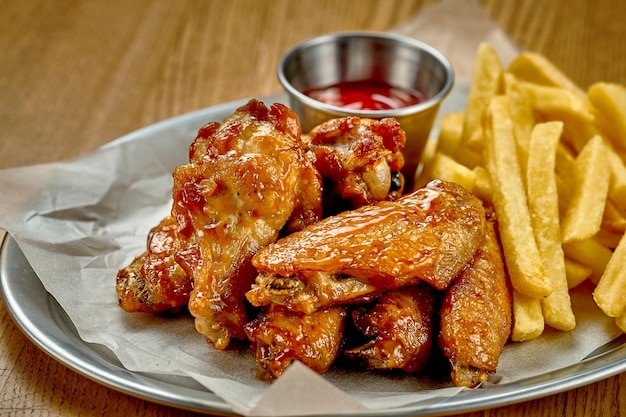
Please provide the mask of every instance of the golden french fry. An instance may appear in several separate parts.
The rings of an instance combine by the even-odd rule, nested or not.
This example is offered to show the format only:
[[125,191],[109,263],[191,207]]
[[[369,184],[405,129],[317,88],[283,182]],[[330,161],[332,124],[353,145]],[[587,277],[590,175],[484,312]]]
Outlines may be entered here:
[[531,132],[536,122],[533,110],[525,93],[521,87],[519,82],[513,74],[509,73],[504,73],[504,90],[507,97],[509,97],[509,102],[511,117],[515,122],[513,128],[516,141],[518,148],[518,155],[522,169],[525,170],[526,164],[528,157]]
[[623,313],[623,314],[618,317],[617,317],[615,321],[617,326],[622,330],[622,332],[626,333],[626,313]]
[[613,202],[612,200],[607,200],[605,208],[603,215],[602,224],[602,228],[608,231],[615,232],[623,234],[626,230],[626,213],[622,212]]
[[599,82],[590,87],[587,94],[590,101],[597,110],[598,123],[617,149],[622,151],[626,151],[626,87],[622,85],[613,83]]
[[538,124],[533,128],[530,139],[527,172],[527,193],[530,215],[535,238],[543,264],[544,270],[551,283],[553,290],[551,294],[541,300],[545,323],[559,330],[571,330],[576,326],[576,320],[571,305],[566,274],[563,250],[561,244],[561,235],[557,188],[554,171],[556,150],[562,133],[563,122],[554,121]]
[[555,159],[555,170],[563,180],[569,184],[570,188],[572,188],[574,183],[574,169],[576,156],[573,151],[569,148],[562,142],[557,146],[557,149]]
[[457,162],[449,156],[437,151],[431,162],[430,173],[430,177],[441,179],[445,181],[457,183],[469,191],[473,191],[475,180],[475,172]]
[[[605,150],[607,154],[607,160],[610,171],[610,176],[608,198],[622,210],[626,209],[626,166],[619,155],[608,141],[605,139]],[[574,171],[575,161],[576,157],[573,150],[563,143],[560,143],[557,150],[556,163],[556,171],[563,179],[567,181],[572,189],[576,182]]]
[[543,269],[541,257],[534,238],[525,190],[516,153],[516,147],[508,105],[508,97],[500,95],[493,97],[488,107],[485,117],[484,131],[486,140],[486,151],[487,169],[492,180],[493,201],[497,218],[506,263],[513,288],[522,294],[541,299],[552,292],[552,286]]
[[482,166],[478,166],[473,169],[475,176],[475,180],[473,192],[476,195],[483,201],[491,205],[493,204],[492,197],[492,188],[491,179],[489,174],[487,170]]
[[454,156],[457,161],[469,168],[474,168],[483,164],[483,159],[484,139],[482,129],[478,127],[469,138],[467,138],[457,150]]
[[[475,133],[481,126],[483,114],[488,105],[491,98],[500,91],[501,76],[503,70],[499,55],[491,45],[484,43],[479,46],[476,57],[467,102],[463,128],[461,142],[455,155],[465,159],[467,154],[466,149],[466,143]],[[472,165],[466,165],[472,168]]]
[[593,293],[593,297],[597,304],[604,313],[611,317],[616,317],[620,316],[626,312],[626,237],[623,237],[620,241],[608,263],[605,270],[598,283]]
[[576,94],[571,90],[565,88],[544,86],[525,82],[519,82],[520,87],[525,93],[538,118],[545,121],[558,120],[564,123],[563,140],[568,143],[578,152],[582,149],[589,140],[600,133],[599,129],[596,127],[594,110],[587,98]]
[[519,82],[519,87],[524,93],[530,102],[532,108],[547,120],[560,120],[566,123],[573,121],[580,121],[586,123],[590,123],[595,121],[593,110],[588,101],[583,97],[578,96],[570,90],[558,87],[551,87],[525,82]]
[[603,139],[599,136],[595,136],[583,149],[576,159],[574,176],[575,180],[575,187],[571,201],[562,223],[563,243],[587,239],[593,236],[600,230],[609,186],[610,171],[606,161],[606,151]]
[[560,218],[562,219],[566,212],[573,193],[572,191],[572,187],[562,176],[555,172],[555,178],[557,185],[559,206],[559,210]]
[[575,288],[591,276],[592,271],[591,269],[580,264],[565,257],[565,265],[568,287],[570,289]]
[[601,229],[592,239],[596,241],[607,248],[613,250],[616,248],[619,242],[624,234],[624,232],[617,232],[605,229]]
[[509,66],[508,71],[520,79],[530,82],[542,85],[560,87],[567,89],[579,96],[584,97],[585,93],[567,76],[544,56],[538,53],[528,51],[519,54]]
[[463,152],[458,152],[454,157],[457,161],[467,167],[472,169],[483,164],[483,157],[482,152],[468,148],[464,148]]
[[437,150],[448,155],[454,155],[461,140],[464,120],[464,112],[451,112],[442,116],[439,127]]
[[585,240],[572,242],[563,244],[563,249],[566,257],[584,266],[589,268],[592,272],[589,278],[596,285],[603,274],[609,261],[613,255],[613,251],[594,239],[587,239]]
[[521,294],[514,290],[513,293],[513,324],[511,334],[511,340],[515,342],[521,342],[534,339],[541,335],[545,326],[541,305],[539,299]]

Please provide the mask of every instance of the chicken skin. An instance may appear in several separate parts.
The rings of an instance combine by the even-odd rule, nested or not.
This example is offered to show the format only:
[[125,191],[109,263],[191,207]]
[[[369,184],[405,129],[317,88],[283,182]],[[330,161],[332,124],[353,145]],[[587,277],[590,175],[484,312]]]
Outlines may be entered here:
[[401,289],[387,292],[380,296],[372,307],[359,307],[352,311],[353,324],[369,341],[363,345],[348,350],[344,352],[347,357],[362,364],[368,369],[384,370],[389,369],[399,369],[409,372],[416,372],[422,369],[429,358],[434,337],[434,316],[436,312],[434,291],[425,282],[414,286],[405,287]]
[[245,326],[246,333],[249,339],[258,364],[263,372],[262,377],[268,379],[278,378],[294,360],[298,360],[319,374],[326,372],[339,355],[342,343],[347,313],[344,306],[335,306],[320,310],[310,315],[293,312],[280,305],[269,305],[256,318]]
[[317,220],[321,214],[321,186],[316,172],[299,144],[299,127],[297,117],[284,106],[276,104],[269,109],[259,102],[252,101],[239,109],[219,126],[211,123],[203,128],[190,148],[190,160],[197,161],[177,167],[174,173],[172,216],[178,221],[182,247],[176,254],[176,260],[192,278],[194,284],[188,305],[190,313],[195,317],[196,328],[217,349],[227,348],[231,338],[245,339],[244,324],[248,321],[244,295],[257,275],[250,261],[256,251],[277,239],[282,229],[298,229]]
[[157,313],[169,311],[177,311],[186,307],[192,288],[192,282],[190,276],[175,262],[175,254],[178,248],[178,240],[176,234],[178,225],[174,218],[168,216],[150,230],[147,240],[147,250],[133,260],[131,264],[119,270],[116,279],[116,288],[120,307],[129,312],[142,312]]
[[356,208],[379,201],[398,198],[402,194],[404,186],[404,178],[400,172],[404,164],[402,152],[406,141],[406,134],[396,119],[386,118],[379,120],[355,117],[345,117],[330,120],[315,127],[308,134],[303,136],[303,143],[316,168],[324,179],[324,206],[326,214],[335,214],[346,209]]
[[395,289],[425,281],[437,289],[447,288],[456,275],[472,258],[482,240],[485,221],[485,213],[481,202],[456,184],[435,180],[424,187],[395,201],[385,201],[329,217],[257,251],[251,262],[260,273],[246,298],[255,306],[267,305],[272,302],[284,305],[293,310],[308,313],[329,305],[362,302],[391,289]]
[[495,372],[501,352],[509,336],[511,328],[511,309],[512,297],[505,272],[503,257],[492,222],[487,222],[485,237],[472,262],[464,269],[446,292],[441,306],[439,344],[444,354],[450,361],[453,381],[456,386],[475,387],[488,378],[489,374]]

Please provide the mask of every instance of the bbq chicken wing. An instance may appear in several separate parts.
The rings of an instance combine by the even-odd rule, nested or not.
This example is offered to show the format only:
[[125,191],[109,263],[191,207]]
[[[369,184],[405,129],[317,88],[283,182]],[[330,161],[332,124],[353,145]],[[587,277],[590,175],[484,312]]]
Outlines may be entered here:
[[399,369],[409,372],[416,372],[422,369],[429,358],[434,336],[434,316],[436,311],[434,291],[426,284],[422,283],[417,285],[387,292],[380,296],[372,307],[359,307],[352,311],[353,324],[369,341],[362,345],[348,350],[344,353],[347,357],[362,364],[368,369],[384,370],[389,369]]
[[400,171],[404,164],[402,152],[406,139],[405,133],[396,119],[386,118],[379,120],[355,117],[344,117],[325,122],[313,128],[303,139],[304,146],[308,149],[308,153],[325,182],[324,205],[327,214],[334,214],[343,210],[354,208],[384,200],[396,199],[403,193],[404,179]]
[[371,298],[391,289],[395,289],[425,281],[437,289],[446,289],[459,272],[472,258],[482,240],[485,221],[485,213],[481,202],[458,185],[436,180],[424,187],[395,201],[385,201],[326,218],[259,250],[253,258],[253,263],[260,275],[246,296],[253,305],[265,305],[271,302],[285,305],[294,310],[309,313],[327,305],[344,304]]
[[256,360],[263,372],[264,379],[278,378],[294,360],[298,360],[319,374],[326,372],[338,356],[342,345],[346,315],[346,307],[336,306],[320,310],[310,315],[293,312],[280,305],[269,305],[256,318],[245,326],[246,333],[250,341]]
[[175,254],[178,248],[177,229],[178,225],[174,218],[168,216],[150,230],[147,241],[147,250],[142,254],[134,259],[131,264],[119,271],[116,278],[116,288],[119,304],[126,312],[147,312],[151,313],[182,310],[187,305],[192,287],[191,277],[175,262]]
[[440,325],[439,344],[445,356],[449,359],[452,370],[452,380],[456,386],[475,387],[488,378],[489,374],[495,372],[498,361],[511,329],[511,294],[506,276],[501,250],[493,225],[487,221],[485,237],[472,262],[460,274],[445,294],[440,313]]
[[178,221],[182,247],[176,254],[176,260],[192,278],[194,286],[189,299],[189,310],[195,318],[196,329],[217,349],[224,349],[232,338],[245,339],[244,324],[248,321],[244,295],[257,275],[250,261],[256,251],[277,239],[282,229],[298,229],[318,219],[321,214],[321,184],[313,167],[299,144],[299,127],[297,117],[283,105],[274,105],[270,110],[260,102],[252,101],[238,110],[221,125],[209,124],[203,128],[190,148],[191,163],[177,167],[174,172],[172,216]]
[[287,164],[290,158],[296,163],[300,178],[295,188],[296,196],[295,205],[286,226],[286,232],[291,233],[319,220],[322,215],[322,178],[313,164],[303,157],[304,153],[299,120],[295,114],[284,105],[274,104],[269,108],[257,100],[251,100],[245,105],[238,109],[222,123],[211,122],[201,128],[189,149],[189,159],[191,163],[201,163],[221,155],[236,153],[240,155],[261,154],[275,158]]

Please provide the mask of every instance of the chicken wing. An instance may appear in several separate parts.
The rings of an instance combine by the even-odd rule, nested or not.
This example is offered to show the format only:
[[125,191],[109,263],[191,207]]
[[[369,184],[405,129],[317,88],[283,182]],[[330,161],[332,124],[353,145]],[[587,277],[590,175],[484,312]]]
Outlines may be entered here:
[[176,311],[186,307],[192,288],[191,277],[175,262],[175,254],[178,248],[178,242],[176,232],[178,225],[174,218],[168,216],[150,230],[147,241],[147,250],[139,256],[128,266],[119,270],[116,279],[116,288],[119,304],[127,312],[155,312]]
[[263,372],[263,377],[270,379],[279,377],[293,361],[298,360],[319,374],[326,372],[333,363],[339,354],[342,343],[346,316],[346,307],[336,306],[320,310],[310,315],[304,315],[300,313],[290,311],[280,305],[269,305],[256,318],[245,326],[246,333],[249,339],[257,361]]
[[318,219],[321,214],[321,186],[316,172],[299,144],[299,126],[296,116],[283,105],[274,105],[269,109],[259,102],[252,101],[239,109],[220,126],[211,124],[202,129],[189,151],[192,163],[176,167],[174,174],[172,214],[179,224],[179,235],[183,241],[175,259],[193,279],[194,286],[190,296],[189,309],[195,320],[196,328],[217,349],[224,349],[232,338],[245,339],[244,324],[248,321],[244,296],[257,274],[251,264],[251,257],[256,251],[277,239],[282,229],[300,228]]
[[485,213],[481,202],[458,185],[436,180],[424,187],[395,201],[385,201],[329,217],[258,251],[252,261],[260,275],[246,296],[253,305],[265,305],[272,302],[286,305],[295,310],[309,312],[325,306],[378,295],[385,291],[415,284],[423,280],[438,289],[447,288],[452,280],[472,258],[483,238],[485,219]]
[[313,128],[310,133],[303,137],[303,144],[309,151],[310,156],[325,182],[324,205],[326,214],[335,214],[346,209],[357,208],[363,205],[389,199],[396,199],[403,193],[404,179],[400,171],[404,164],[402,152],[406,139],[405,133],[396,119],[386,118],[379,120],[355,117],[344,117],[325,122]]
[[506,276],[501,250],[493,225],[487,221],[485,237],[472,262],[464,269],[445,294],[440,313],[440,325],[439,344],[445,356],[449,359],[452,370],[452,380],[456,386],[474,387],[486,380],[491,373],[495,372],[498,361],[511,329],[511,294]]
[[417,285],[387,292],[380,296],[372,307],[357,307],[352,313],[354,325],[369,341],[363,345],[347,350],[344,354],[349,358],[363,364],[369,369],[401,369],[408,372],[416,372],[422,369],[429,358],[434,336],[434,315],[436,311],[434,291],[425,282]]
[[284,105],[275,104],[268,108],[261,101],[251,100],[245,105],[238,109],[221,124],[217,122],[210,122],[200,129],[189,149],[189,158],[191,163],[196,163],[233,152],[240,155],[255,154],[273,155],[284,163],[292,162],[296,164],[301,175],[296,187],[296,200],[291,216],[286,225],[286,232],[291,233],[319,220],[322,215],[322,179],[318,171],[305,155],[303,148],[300,123],[296,115]]

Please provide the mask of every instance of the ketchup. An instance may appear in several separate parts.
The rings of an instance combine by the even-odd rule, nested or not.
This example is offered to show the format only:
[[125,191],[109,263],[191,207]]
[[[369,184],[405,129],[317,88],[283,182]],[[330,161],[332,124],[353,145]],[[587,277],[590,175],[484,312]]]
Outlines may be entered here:
[[396,87],[389,84],[383,81],[366,80],[362,81],[345,81],[330,86],[319,88],[314,88],[304,91],[304,94],[314,99],[324,103],[340,107],[357,110],[390,110],[409,106],[420,103],[423,99],[422,94],[415,90]]

